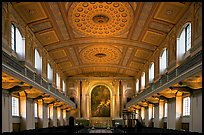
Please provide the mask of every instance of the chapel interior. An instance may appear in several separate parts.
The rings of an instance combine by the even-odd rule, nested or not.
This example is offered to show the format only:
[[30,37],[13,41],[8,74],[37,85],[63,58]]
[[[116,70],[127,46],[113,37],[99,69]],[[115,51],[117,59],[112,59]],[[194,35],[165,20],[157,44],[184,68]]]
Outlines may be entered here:
[[2,110],[2,133],[31,132],[48,132],[65,133],[69,132],[78,133],[119,133],[171,132],[203,133],[202,122],[202,2],[2,2]]

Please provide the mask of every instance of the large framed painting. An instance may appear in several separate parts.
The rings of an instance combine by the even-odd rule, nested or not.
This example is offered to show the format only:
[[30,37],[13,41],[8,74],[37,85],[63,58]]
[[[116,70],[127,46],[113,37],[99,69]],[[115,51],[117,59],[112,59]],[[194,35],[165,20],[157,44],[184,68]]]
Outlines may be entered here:
[[110,93],[109,89],[105,86],[101,85],[97,85],[99,86],[94,87],[91,94],[91,113],[92,117],[110,117]]

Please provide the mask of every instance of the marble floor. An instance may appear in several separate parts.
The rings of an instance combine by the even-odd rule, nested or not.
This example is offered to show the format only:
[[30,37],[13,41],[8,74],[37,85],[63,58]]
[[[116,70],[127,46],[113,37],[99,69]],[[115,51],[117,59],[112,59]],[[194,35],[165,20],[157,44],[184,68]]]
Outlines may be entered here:
[[90,129],[89,132],[90,133],[114,133],[109,129],[110,130],[106,129],[93,129],[95,130]]

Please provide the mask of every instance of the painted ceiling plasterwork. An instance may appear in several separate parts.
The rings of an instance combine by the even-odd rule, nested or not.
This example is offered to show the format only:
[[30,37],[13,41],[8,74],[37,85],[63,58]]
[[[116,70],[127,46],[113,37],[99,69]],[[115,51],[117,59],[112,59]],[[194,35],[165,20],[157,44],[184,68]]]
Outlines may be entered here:
[[47,50],[50,56],[61,69],[66,76],[88,76],[92,75],[96,76],[106,72],[105,77],[108,74],[116,76],[137,76],[140,71],[144,69],[145,64],[149,61],[153,54],[161,45],[163,41],[174,26],[179,20],[185,12],[189,5],[188,2],[180,3],[182,2],[117,2],[39,2],[12,2],[15,9],[30,28],[44,48]]
[[71,27],[79,33],[83,33],[85,35],[95,37],[109,37],[113,35],[120,35],[128,30],[131,25],[132,21],[133,13],[131,6],[127,3],[115,2],[89,2],[91,3],[85,2],[81,2],[77,3],[73,3],[70,8],[68,14],[68,18],[72,18],[68,20],[71,26]]

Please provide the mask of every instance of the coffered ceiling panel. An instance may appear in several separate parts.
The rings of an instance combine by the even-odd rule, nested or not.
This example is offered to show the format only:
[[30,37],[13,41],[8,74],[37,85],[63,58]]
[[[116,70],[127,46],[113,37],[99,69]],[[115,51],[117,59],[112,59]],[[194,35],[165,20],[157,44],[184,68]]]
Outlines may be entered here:
[[37,34],[37,37],[40,42],[44,45],[51,44],[52,43],[59,42],[59,40],[55,32],[56,31],[48,31],[46,32]]
[[143,64],[136,62],[131,62],[130,65],[130,67],[137,69],[139,69],[145,64]]
[[46,22],[39,23],[35,24],[36,23],[31,23],[29,26],[34,33],[48,29],[52,28],[51,22],[46,21]]
[[161,31],[165,33],[171,32],[170,31],[173,26],[172,24],[165,24],[153,21],[149,24],[149,28],[155,29],[156,30]]
[[164,38],[165,36],[166,35],[162,34],[150,31],[146,31],[146,32],[142,40],[144,42],[156,45],[160,45],[160,44]]
[[53,59],[57,59],[62,58],[67,56],[67,55],[64,49],[57,49],[59,50],[51,51],[50,53]]
[[183,14],[184,13],[186,9],[186,5],[182,3],[178,2],[162,2],[159,7],[154,17],[156,19],[162,20],[168,22],[175,24]]
[[151,55],[149,54],[151,53],[143,50],[138,49],[140,50],[137,50],[135,56],[145,59],[148,59]]
[[67,70],[66,68],[68,68],[72,67],[72,63],[70,62],[66,62],[62,63],[59,63],[59,65],[62,69]]
[[47,16],[44,11],[44,10],[41,5],[40,2],[22,2],[15,4],[14,7],[21,15],[26,22],[27,23],[33,22],[36,21],[47,18]]

